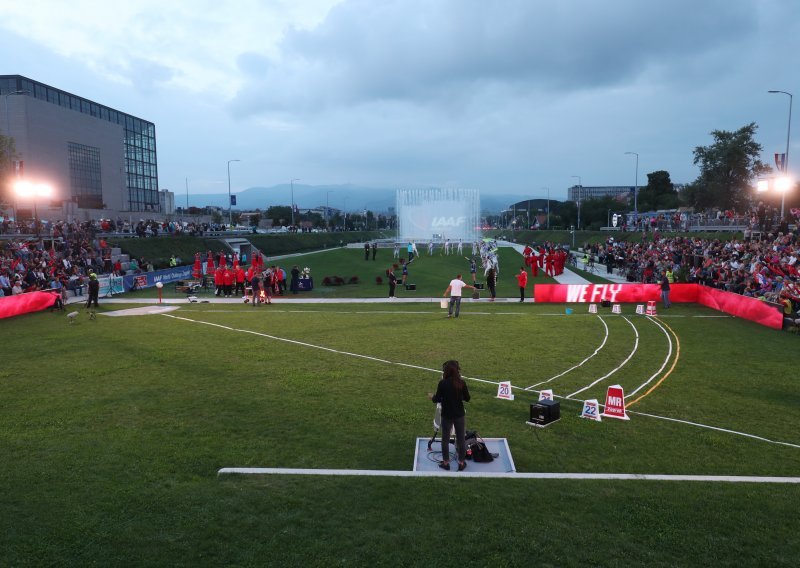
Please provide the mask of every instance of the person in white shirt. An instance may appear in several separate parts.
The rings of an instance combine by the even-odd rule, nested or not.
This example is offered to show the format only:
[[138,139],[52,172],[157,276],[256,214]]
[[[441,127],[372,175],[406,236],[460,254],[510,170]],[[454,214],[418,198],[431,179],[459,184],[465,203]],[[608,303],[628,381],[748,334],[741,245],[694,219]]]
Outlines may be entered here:
[[475,287],[467,284],[462,280],[462,275],[458,274],[455,279],[452,280],[445,291],[442,297],[446,297],[449,292],[450,296],[448,311],[448,318],[453,318],[453,309],[455,305],[455,318],[459,317],[460,306],[463,288],[468,288],[475,289]]

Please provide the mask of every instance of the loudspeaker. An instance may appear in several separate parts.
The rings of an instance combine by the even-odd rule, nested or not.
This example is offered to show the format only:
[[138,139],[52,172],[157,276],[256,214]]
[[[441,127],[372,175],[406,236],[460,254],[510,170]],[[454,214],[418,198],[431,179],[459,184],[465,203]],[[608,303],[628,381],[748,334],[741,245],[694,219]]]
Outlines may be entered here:
[[550,400],[541,400],[536,403],[530,405],[530,420],[528,424],[542,427],[547,425],[560,419],[560,404],[558,401]]
[[405,287],[406,290],[416,290],[416,284],[406,284]]
[[602,301],[601,299],[601,306],[604,307],[610,307],[611,305],[611,304],[610,300],[603,299]]
[[482,283],[476,283],[475,286],[475,288],[479,290],[483,290],[485,287],[486,286]]

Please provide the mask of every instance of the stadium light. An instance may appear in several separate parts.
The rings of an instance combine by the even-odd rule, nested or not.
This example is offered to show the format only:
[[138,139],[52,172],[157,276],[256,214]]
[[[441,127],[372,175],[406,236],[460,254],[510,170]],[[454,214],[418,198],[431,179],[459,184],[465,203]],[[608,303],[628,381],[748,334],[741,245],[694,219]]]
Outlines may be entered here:
[[35,233],[38,238],[39,235],[39,221],[38,216],[37,203],[40,198],[48,198],[52,196],[54,192],[51,185],[44,183],[33,183],[22,180],[15,182],[13,188],[18,197],[25,199],[32,199],[34,210],[34,215]]
[[763,193],[769,190],[769,181],[765,179],[763,180],[758,180],[756,189],[759,193]]

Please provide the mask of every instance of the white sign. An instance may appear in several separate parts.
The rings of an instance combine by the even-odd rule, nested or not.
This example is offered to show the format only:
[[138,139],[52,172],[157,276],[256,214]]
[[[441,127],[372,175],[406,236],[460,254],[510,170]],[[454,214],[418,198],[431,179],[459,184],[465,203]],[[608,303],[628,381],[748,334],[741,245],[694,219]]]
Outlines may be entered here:
[[596,421],[601,421],[601,418],[599,410],[599,405],[596,399],[585,400],[582,412],[580,417]]
[[597,314],[598,313],[598,309],[597,304],[590,304],[589,307],[589,313],[593,314]]
[[514,400],[514,396],[512,392],[512,387],[510,381],[506,381],[498,384],[497,398],[502,399],[510,400]]
[[644,315],[645,313],[645,307],[643,304],[639,304],[636,308],[636,314],[640,315]]
[[615,212],[612,217],[612,225],[613,227],[617,227],[618,223],[618,217],[619,217]]
[[614,304],[612,307],[612,313],[615,314],[621,314],[621,308],[620,304]]
[[539,400],[553,400],[553,392],[551,389],[548,389],[540,391]]

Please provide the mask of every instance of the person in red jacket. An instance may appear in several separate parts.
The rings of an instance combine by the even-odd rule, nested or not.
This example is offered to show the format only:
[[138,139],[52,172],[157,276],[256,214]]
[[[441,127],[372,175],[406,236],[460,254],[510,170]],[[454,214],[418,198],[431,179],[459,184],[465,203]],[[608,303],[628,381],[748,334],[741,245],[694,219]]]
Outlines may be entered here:
[[520,272],[516,276],[520,290],[520,302],[524,302],[525,296],[525,291],[527,284],[528,275],[524,267],[520,267]]
[[232,269],[228,268],[225,268],[223,274],[223,279],[224,291],[225,297],[231,297],[233,291],[233,287],[235,280],[235,275]]
[[555,275],[554,268],[554,254],[552,250],[547,252],[545,260],[546,270],[547,275],[552,277]]
[[245,272],[241,265],[237,267],[235,275],[236,279],[236,295],[244,296],[245,292]]
[[224,274],[225,270],[222,266],[218,266],[214,273],[215,295],[217,296],[221,296],[224,290]]

